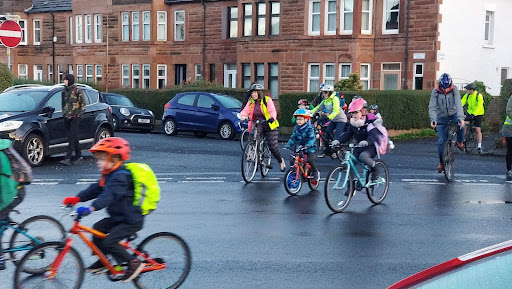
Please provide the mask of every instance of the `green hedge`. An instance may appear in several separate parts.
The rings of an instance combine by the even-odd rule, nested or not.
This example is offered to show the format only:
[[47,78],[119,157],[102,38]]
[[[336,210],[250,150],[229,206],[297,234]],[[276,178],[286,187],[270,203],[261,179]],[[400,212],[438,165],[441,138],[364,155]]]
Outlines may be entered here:
[[503,84],[501,88],[500,97],[500,108],[501,106],[500,115],[501,119],[505,119],[506,115],[506,106],[509,99],[512,95],[512,79],[506,79]]

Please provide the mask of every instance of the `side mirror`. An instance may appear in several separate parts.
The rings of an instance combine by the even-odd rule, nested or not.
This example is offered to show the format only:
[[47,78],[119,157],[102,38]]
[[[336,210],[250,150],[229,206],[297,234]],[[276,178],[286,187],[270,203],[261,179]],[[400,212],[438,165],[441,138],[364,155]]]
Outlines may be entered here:
[[42,110],[42,115],[44,115],[51,118],[55,110],[56,109],[50,106],[46,107],[45,106]]
[[216,104],[212,104],[211,107],[213,109],[216,111],[218,111],[220,108],[220,106]]

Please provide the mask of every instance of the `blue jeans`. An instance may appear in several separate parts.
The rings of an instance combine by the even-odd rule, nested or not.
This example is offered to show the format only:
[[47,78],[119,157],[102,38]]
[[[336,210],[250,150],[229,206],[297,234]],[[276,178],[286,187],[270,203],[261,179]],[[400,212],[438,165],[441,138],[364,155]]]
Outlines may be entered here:
[[441,163],[443,163],[443,157],[444,145],[447,139],[447,137],[449,126],[448,122],[450,121],[456,124],[457,124],[457,142],[462,143],[463,141],[464,134],[463,133],[463,129],[459,127],[458,123],[458,119],[456,114],[453,115],[449,117],[438,118],[437,122],[438,142],[438,151],[440,162]]
[[[338,139],[339,139],[343,131],[346,124],[346,122],[337,122],[331,121],[328,126],[327,125],[326,131],[331,138],[331,140]],[[333,133],[333,130],[335,130],[334,138],[332,134],[332,133]]]

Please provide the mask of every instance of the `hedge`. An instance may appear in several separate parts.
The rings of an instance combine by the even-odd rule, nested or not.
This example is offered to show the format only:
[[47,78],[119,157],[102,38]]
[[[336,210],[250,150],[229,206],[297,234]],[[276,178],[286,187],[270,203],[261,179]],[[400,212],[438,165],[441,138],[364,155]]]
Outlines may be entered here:
[[502,108],[500,111],[500,115],[501,119],[505,119],[506,115],[506,106],[509,99],[512,95],[512,79],[506,79],[503,84],[501,88],[500,97],[501,98],[500,103],[500,107]]

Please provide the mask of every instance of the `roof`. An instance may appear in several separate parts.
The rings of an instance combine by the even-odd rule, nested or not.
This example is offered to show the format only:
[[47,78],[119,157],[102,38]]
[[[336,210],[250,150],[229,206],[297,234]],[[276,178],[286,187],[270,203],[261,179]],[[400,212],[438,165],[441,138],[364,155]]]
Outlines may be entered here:
[[33,3],[31,7],[27,9],[25,9],[25,13],[29,14],[32,13],[59,12],[57,11],[72,11],[72,0],[33,0]]

